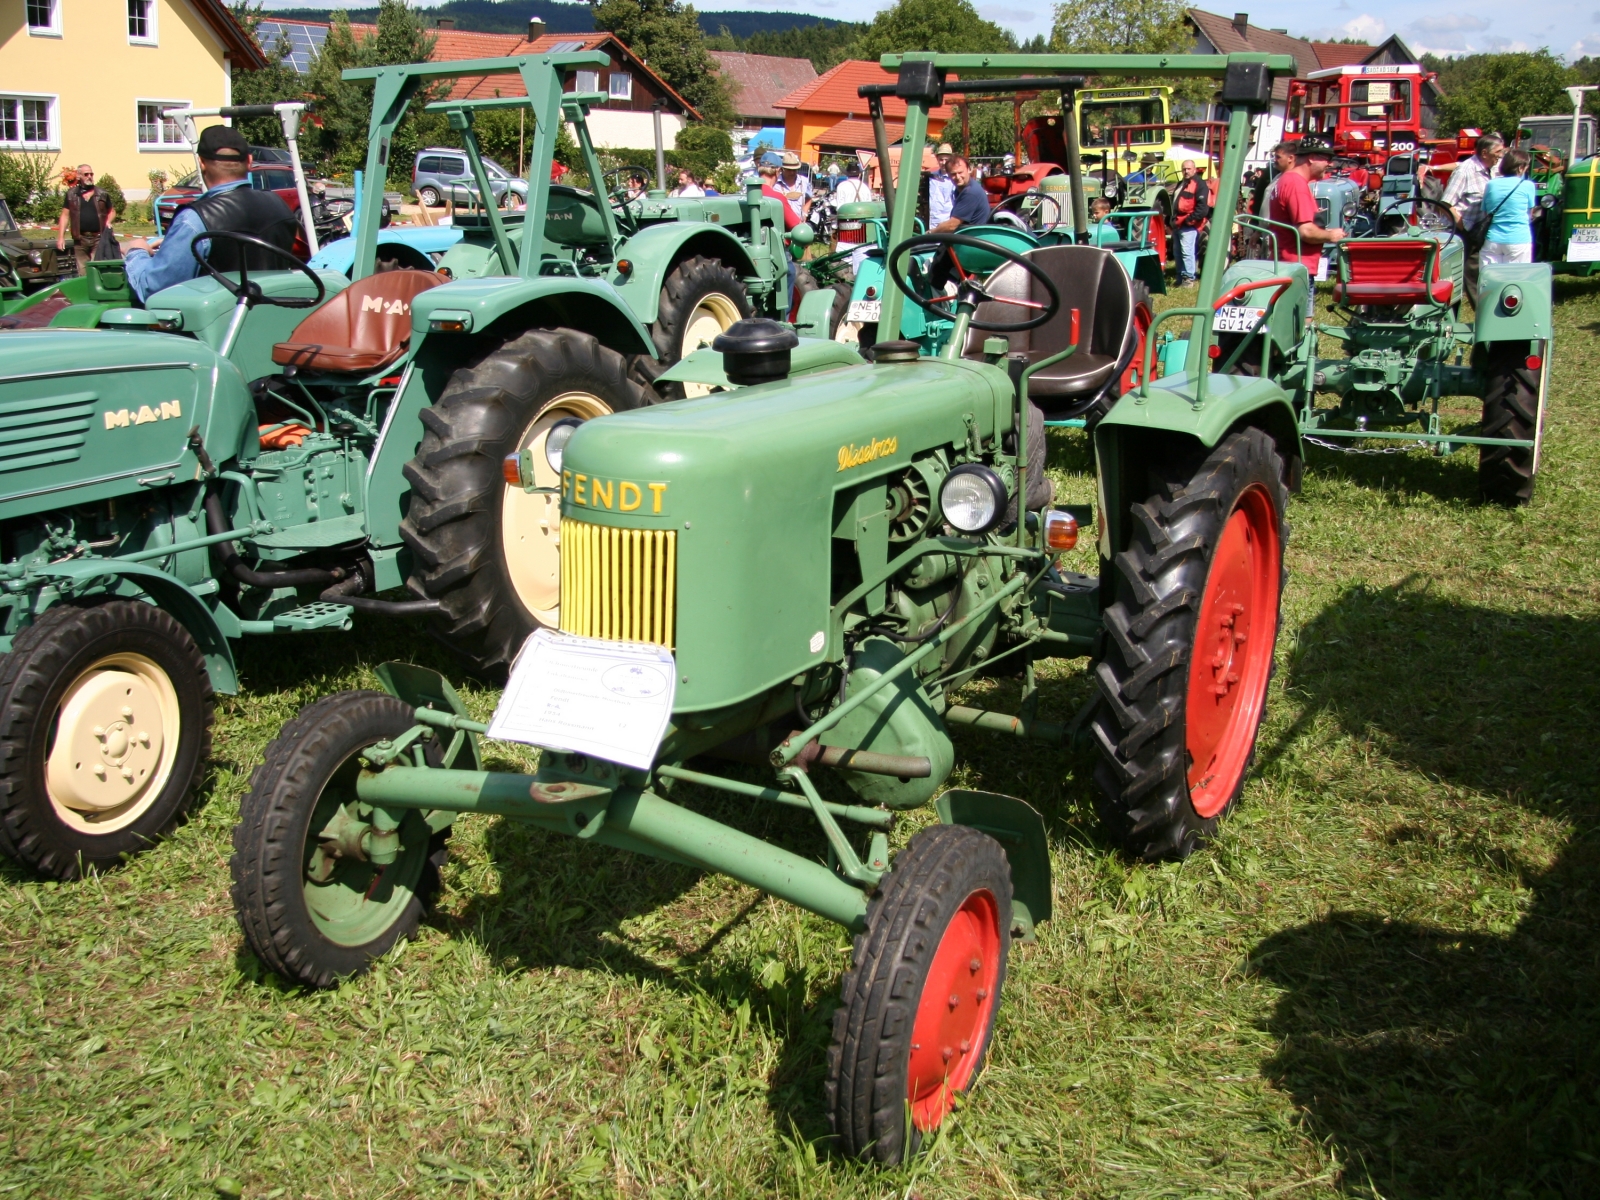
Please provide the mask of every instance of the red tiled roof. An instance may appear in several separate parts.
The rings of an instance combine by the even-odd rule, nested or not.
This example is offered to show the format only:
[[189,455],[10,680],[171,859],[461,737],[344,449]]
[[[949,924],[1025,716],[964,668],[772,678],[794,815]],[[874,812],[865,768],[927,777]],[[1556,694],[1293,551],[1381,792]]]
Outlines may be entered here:
[[[607,32],[545,34],[531,42],[515,34],[486,34],[455,30],[440,30],[431,61],[437,62],[475,58],[552,53],[560,45],[565,51],[602,50],[629,67],[630,71],[648,77],[656,88],[677,102],[690,118],[699,119],[699,113],[618,39]],[[448,99],[483,98],[526,95],[525,89],[518,74],[456,79]]]
[[[1296,60],[1296,77],[1304,77],[1321,66],[1311,42],[1281,32],[1265,29],[1246,23],[1244,35],[1234,26],[1232,18],[1191,8],[1187,12],[1189,19],[1219,53],[1249,52],[1290,55]],[[1273,97],[1277,100],[1287,100],[1289,79],[1280,77],[1274,80]]]
[[809,59],[773,56],[726,51],[708,51],[719,72],[728,85],[735,112],[739,117],[766,119],[783,117],[775,103],[787,94],[815,80],[817,72]]
[[1358,65],[1364,62],[1376,47],[1366,44],[1312,42],[1311,44],[1320,66],[1324,69],[1348,65]]
[[[869,119],[868,101],[860,96],[857,89],[864,84],[894,84],[896,75],[869,61],[849,60],[824,73],[812,82],[790,92],[775,102],[774,108],[838,114],[842,117]],[[884,97],[883,110],[886,118],[905,118],[906,102],[894,96]],[[954,114],[948,106],[940,106],[929,111],[930,119],[948,121]]]
[[[873,150],[875,146],[874,128],[871,120],[857,119],[844,119],[809,140],[810,145],[830,149],[856,149]],[[904,131],[904,125],[886,120],[885,125],[888,142],[893,143],[900,139]]]
[[195,0],[194,8],[217,37],[228,54],[233,66],[248,69],[259,69],[267,66],[267,60],[255,40],[238,22],[228,5],[220,0]]

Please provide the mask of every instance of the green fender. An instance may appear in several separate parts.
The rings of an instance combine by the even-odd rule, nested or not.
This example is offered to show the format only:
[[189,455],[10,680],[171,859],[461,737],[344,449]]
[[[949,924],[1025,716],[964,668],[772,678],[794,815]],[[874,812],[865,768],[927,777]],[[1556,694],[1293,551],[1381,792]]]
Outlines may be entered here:
[[145,564],[100,559],[54,563],[36,569],[37,574],[63,581],[73,592],[86,592],[97,588],[109,594],[149,599],[181,622],[194,639],[205,658],[209,677],[215,690],[227,694],[237,693],[237,675],[228,640],[216,616],[195,593],[175,577]]
[[1288,485],[1297,487],[1303,453],[1295,414],[1288,394],[1271,378],[1216,374],[1206,375],[1204,397],[1195,404],[1195,383],[1182,373],[1154,380],[1143,397],[1136,391],[1125,394],[1094,430],[1102,514],[1100,554],[1108,559],[1127,545],[1128,505],[1144,500],[1148,492],[1147,478],[1140,466],[1151,442],[1175,435],[1193,439],[1209,450],[1234,429],[1249,426],[1262,428],[1272,437],[1285,461]]
[[[1295,357],[1305,331],[1304,320],[1309,310],[1310,278],[1304,264],[1254,260],[1242,260],[1231,265],[1224,274],[1219,296],[1243,283],[1286,277],[1292,280],[1270,312],[1267,323],[1269,339],[1286,359]],[[1237,303],[1247,307],[1264,307],[1277,288],[1264,288],[1245,294]],[[1259,340],[1255,340],[1255,361],[1259,361]]]
[[639,321],[647,325],[656,321],[662,287],[675,264],[685,258],[697,255],[724,261],[741,277],[752,277],[758,274],[747,246],[726,228],[708,223],[674,222],[651,226],[623,242],[614,256],[614,261],[628,261],[634,265],[626,276],[614,270],[609,279]]
[[[1480,269],[1479,284],[1480,291],[1475,321],[1474,338],[1477,343],[1517,340],[1549,340],[1552,335],[1552,263],[1496,264],[1485,263]],[[1508,296],[1514,298],[1514,303],[1507,305]]]
[[623,354],[655,353],[647,332],[619,292],[604,280],[571,276],[541,276],[529,280],[507,276],[459,280],[420,293],[412,303],[412,357],[419,358],[427,351],[437,351],[440,338],[455,338],[457,333],[441,333],[431,328],[433,320],[466,321],[466,332],[477,334],[499,330],[509,335],[536,327],[563,327],[581,330],[596,337],[604,345]]

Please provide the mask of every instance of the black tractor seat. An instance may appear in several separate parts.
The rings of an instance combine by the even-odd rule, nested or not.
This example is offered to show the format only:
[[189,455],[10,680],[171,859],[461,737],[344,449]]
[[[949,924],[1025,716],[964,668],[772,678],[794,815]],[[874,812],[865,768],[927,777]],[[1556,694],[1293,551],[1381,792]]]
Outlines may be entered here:
[[[1071,309],[1079,309],[1081,344],[1075,353],[1030,377],[1028,395],[1049,414],[1097,396],[1118,373],[1135,333],[1133,322],[1133,299],[1130,278],[1109,249],[1085,245],[1064,245],[1031,249],[1025,256],[1039,266],[1056,284],[1061,296],[1060,311],[1041,327],[1007,335],[1012,353],[1026,353],[1030,366],[1057,353],[1071,345]],[[1048,303],[1046,292],[1019,264],[1005,263],[991,275],[984,288],[991,294]],[[997,301],[978,304],[976,319],[994,322],[1014,321],[1024,309]],[[970,329],[962,352],[965,358],[983,361],[983,341],[992,334]]]

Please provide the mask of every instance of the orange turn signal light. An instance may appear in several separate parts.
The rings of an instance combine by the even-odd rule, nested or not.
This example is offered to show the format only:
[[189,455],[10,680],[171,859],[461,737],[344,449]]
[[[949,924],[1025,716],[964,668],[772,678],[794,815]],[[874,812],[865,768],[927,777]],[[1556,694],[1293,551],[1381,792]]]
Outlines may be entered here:
[[1045,546],[1051,551],[1065,552],[1076,548],[1079,536],[1079,526],[1076,518],[1069,512],[1052,510],[1045,514]]
[[524,487],[521,464],[522,452],[518,451],[504,457],[502,464],[502,474],[505,481],[509,486],[520,488]]
[[617,261],[616,266],[618,273],[623,276],[627,276],[631,275],[634,269],[634,265],[631,260],[621,259]]

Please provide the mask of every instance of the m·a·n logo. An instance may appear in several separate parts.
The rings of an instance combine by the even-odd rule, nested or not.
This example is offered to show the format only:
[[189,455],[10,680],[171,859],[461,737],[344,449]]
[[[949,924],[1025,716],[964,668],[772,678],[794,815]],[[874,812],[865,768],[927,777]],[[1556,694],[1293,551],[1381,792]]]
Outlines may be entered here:
[[123,428],[181,417],[181,401],[173,400],[160,403],[156,408],[146,404],[135,410],[126,408],[118,410],[109,410],[104,413],[104,429]]
[[399,299],[389,301],[377,296],[367,296],[362,298],[362,312],[380,312],[386,315],[405,315],[409,313],[409,305]]

